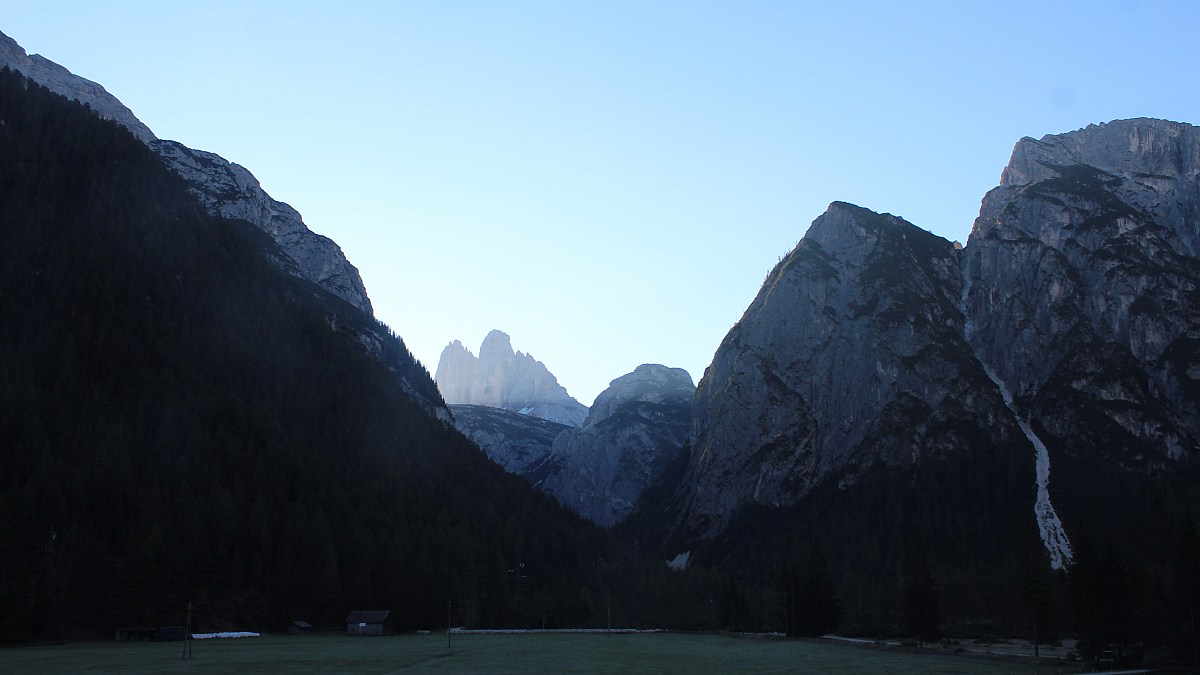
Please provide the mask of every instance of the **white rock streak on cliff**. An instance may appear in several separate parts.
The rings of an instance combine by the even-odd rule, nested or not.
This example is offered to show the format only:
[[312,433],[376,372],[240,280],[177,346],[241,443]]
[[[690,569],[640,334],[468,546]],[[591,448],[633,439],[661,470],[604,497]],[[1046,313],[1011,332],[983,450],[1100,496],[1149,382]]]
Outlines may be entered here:
[[[1051,567],[1057,570],[1063,569],[1073,561],[1072,549],[1064,528],[1050,500],[1049,487],[1050,463],[1048,449],[1033,430],[1028,420],[1020,415],[1014,406],[1012,394],[991,366],[980,358],[984,371],[1000,391],[1005,405],[1012,414],[1019,427],[1036,450],[1036,498],[1034,510],[1040,536],[1049,555]],[[968,344],[973,344],[974,328],[967,306],[972,281],[968,276],[964,282],[961,302],[962,312],[965,318],[964,331]]]

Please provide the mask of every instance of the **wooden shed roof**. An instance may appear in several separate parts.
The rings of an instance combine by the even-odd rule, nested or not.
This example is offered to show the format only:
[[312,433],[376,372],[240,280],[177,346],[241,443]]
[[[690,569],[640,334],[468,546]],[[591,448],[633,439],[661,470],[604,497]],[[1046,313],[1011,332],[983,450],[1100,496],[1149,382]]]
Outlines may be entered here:
[[355,610],[350,612],[345,623],[381,623],[385,622],[391,610]]

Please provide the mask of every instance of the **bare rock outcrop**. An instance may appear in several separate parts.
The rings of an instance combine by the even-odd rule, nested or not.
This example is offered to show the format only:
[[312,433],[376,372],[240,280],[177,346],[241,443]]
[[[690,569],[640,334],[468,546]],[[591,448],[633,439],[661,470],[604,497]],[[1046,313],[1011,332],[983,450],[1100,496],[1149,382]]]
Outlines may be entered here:
[[442,352],[435,375],[435,380],[447,404],[482,405],[535,416],[561,424],[577,427],[582,425],[588,414],[588,408],[572,398],[543,363],[526,353],[513,351],[509,335],[494,329],[483,339],[478,358],[457,340],[450,343]]
[[88,105],[102,117],[119,123],[159,154],[169,166],[187,181],[193,193],[212,214],[248,221],[272,237],[282,254],[273,260],[289,273],[312,282],[368,314],[372,314],[372,307],[358,271],[348,260],[335,242],[308,229],[295,209],[270,197],[248,170],[215,154],[192,149],[175,142],[159,140],[124,104],[98,84],[74,74],[65,68],[38,55],[29,55],[12,39],[0,32],[0,67],[7,66],[54,92]]
[[643,364],[633,372],[616,379],[597,398],[583,428],[567,430],[555,438],[547,463],[552,468],[539,484],[549,493],[584,517],[603,526],[614,525],[630,514],[642,494],[662,473],[667,464],[676,457],[688,437],[695,386],[686,370],[654,364]]

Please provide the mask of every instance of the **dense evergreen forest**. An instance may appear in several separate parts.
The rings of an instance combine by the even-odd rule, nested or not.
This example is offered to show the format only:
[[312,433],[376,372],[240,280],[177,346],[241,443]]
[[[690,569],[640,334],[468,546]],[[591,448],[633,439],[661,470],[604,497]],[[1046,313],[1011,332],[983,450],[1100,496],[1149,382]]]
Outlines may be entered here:
[[[664,589],[709,583],[696,575],[652,582],[666,567],[619,562],[609,537],[494,464],[453,428],[433,418],[402,390],[397,369],[435,390],[427,373],[387,329],[314,286],[282,273],[267,260],[272,241],[246,224],[210,217],[159,159],[124,129],[5,70],[0,77],[0,460],[0,641],[82,634],[110,635],[115,626],[182,624],[188,601],[195,602],[198,629],[280,629],[296,618],[335,628],[350,609],[391,609],[396,630],[443,626],[450,602],[455,624],[486,627],[599,625],[611,605],[618,619],[657,621],[666,621],[636,580]],[[369,354],[345,329],[355,325],[383,337],[385,358]]]
[[[848,483],[830,477],[798,504],[786,507],[744,506],[719,538],[690,548],[692,563],[714,571],[720,583],[714,625],[742,630],[769,628],[795,635],[842,634],[892,637],[925,643],[941,638],[1004,639],[1018,637],[1045,643],[1077,637],[1079,657],[1090,661],[1105,653],[1124,665],[1200,666],[1200,534],[1191,518],[1191,476],[1124,476],[1112,490],[1158,517],[1131,533],[1129,518],[1112,517],[1113,504],[1086,509],[1078,496],[1066,492],[1076,561],[1065,571],[1052,571],[1033,516],[1032,454],[1022,445],[995,452],[926,461],[909,468],[877,466]],[[671,539],[672,494],[686,469],[687,449],[644,496],[636,512],[614,530],[617,537],[672,556],[688,545]]]

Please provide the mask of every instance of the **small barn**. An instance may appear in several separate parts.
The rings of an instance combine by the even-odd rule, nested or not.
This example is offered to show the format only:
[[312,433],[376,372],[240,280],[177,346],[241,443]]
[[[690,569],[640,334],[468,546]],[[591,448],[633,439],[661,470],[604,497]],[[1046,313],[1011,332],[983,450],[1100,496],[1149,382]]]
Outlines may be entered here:
[[303,620],[296,620],[289,625],[287,632],[292,635],[307,634],[311,632],[313,627],[311,623]]
[[390,610],[356,610],[350,612],[346,620],[347,635],[383,635],[385,626]]
[[181,626],[165,626],[159,628],[154,632],[153,641],[157,642],[168,641],[181,641],[188,638],[185,628]]
[[155,634],[158,629],[154,627],[144,626],[131,626],[127,627],[118,627],[116,630],[116,641],[148,641],[153,640]]

